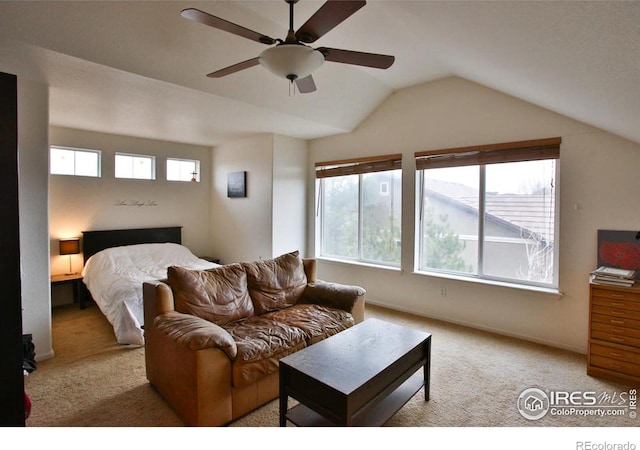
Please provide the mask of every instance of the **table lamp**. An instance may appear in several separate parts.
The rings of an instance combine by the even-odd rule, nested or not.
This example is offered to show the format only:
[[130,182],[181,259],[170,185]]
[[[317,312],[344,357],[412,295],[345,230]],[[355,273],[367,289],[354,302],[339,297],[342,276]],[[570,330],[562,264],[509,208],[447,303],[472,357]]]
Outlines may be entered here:
[[69,272],[64,275],[73,275],[72,266],[71,255],[78,254],[80,253],[80,238],[71,238],[67,239],[59,239],[59,255],[69,255]]

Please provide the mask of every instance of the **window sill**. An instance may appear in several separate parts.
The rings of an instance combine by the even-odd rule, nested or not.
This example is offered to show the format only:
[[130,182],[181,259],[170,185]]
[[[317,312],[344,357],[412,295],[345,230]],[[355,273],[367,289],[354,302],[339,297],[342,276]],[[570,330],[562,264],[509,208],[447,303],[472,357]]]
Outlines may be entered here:
[[[563,294],[559,289],[504,282],[470,277],[465,277],[446,273],[422,271],[414,271],[413,274],[436,278],[440,278],[471,283],[481,284],[538,293],[562,298]],[[402,273],[402,269],[399,267],[368,263],[360,261],[352,261],[336,259],[325,257],[316,257],[316,260],[333,264],[354,266],[368,268],[378,269]]]
[[326,262],[339,264],[343,264],[353,266],[363,267],[401,272],[401,268],[399,267],[379,264],[370,263],[359,261],[350,261],[346,260],[336,259],[325,257],[316,257],[316,260]]
[[424,276],[447,279],[466,282],[507,288],[527,291],[550,295],[557,297],[563,296],[563,292],[556,288],[551,288],[521,284],[504,282],[471,277],[465,277],[456,275],[437,272],[419,271],[415,271],[414,274]]

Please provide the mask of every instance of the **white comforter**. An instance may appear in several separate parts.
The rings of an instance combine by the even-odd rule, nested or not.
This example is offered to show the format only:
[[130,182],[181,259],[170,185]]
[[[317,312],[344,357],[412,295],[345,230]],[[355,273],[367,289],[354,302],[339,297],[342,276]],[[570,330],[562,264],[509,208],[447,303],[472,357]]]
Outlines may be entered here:
[[83,280],[100,309],[112,325],[118,342],[122,344],[144,345],[143,332],[142,328],[144,321],[142,291],[142,285],[144,281],[163,279],[167,277],[167,268],[172,265],[196,269],[207,269],[218,265],[199,258],[192,254],[190,250],[180,244],[163,243],[159,244],[142,244],[110,248],[97,253],[88,259],[83,270]]

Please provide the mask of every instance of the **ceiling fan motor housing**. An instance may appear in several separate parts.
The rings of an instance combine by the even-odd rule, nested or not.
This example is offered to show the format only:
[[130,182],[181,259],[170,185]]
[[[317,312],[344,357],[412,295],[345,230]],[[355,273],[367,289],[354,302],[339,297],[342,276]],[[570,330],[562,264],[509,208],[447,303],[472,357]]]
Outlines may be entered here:
[[273,47],[269,48],[265,50],[259,55],[259,63],[277,76],[288,79],[292,81],[307,77],[323,64],[324,60],[324,55],[319,51],[307,46],[296,43],[283,43]]

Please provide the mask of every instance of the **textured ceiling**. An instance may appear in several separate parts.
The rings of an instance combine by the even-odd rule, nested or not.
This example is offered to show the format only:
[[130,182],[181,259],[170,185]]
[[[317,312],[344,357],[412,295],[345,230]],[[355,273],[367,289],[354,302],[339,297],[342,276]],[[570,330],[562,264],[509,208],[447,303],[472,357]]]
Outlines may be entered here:
[[[494,1],[372,1],[313,45],[396,55],[396,63],[387,71],[327,62],[313,74],[318,90],[310,94],[290,95],[288,83],[257,66],[219,80],[205,77],[207,73],[256,56],[267,46],[181,18],[181,9],[195,7],[272,37],[284,38],[288,24],[288,7],[284,1],[164,1],[0,2],[0,70],[50,84],[50,121],[55,125],[134,136],[208,145],[263,131],[304,138],[313,138],[352,131],[393,91],[447,76],[460,76],[640,143],[640,2]],[[295,6],[295,28],[301,26],[324,2],[302,0]]]

